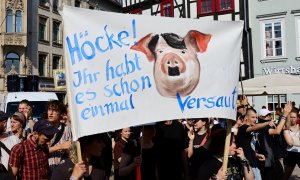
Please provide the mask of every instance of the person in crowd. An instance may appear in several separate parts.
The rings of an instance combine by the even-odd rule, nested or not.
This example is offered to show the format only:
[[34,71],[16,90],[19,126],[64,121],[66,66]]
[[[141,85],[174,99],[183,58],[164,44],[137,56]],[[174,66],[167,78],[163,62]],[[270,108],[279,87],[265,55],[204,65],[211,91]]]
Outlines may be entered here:
[[286,122],[286,126],[284,130],[284,137],[286,141],[288,146],[287,149],[287,157],[284,158],[284,167],[285,179],[288,180],[290,177],[296,165],[297,164],[300,168],[300,139],[299,141],[300,133],[300,128],[298,123],[297,125],[298,116],[298,112],[293,110],[290,114],[290,115],[287,121]]
[[208,149],[211,154],[208,160],[205,161],[201,166],[198,172],[197,180],[219,179],[242,180],[242,179],[249,180],[254,180],[254,175],[252,169],[249,164],[249,162],[244,155],[243,148],[236,146],[234,136],[231,136],[231,139],[229,151],[228,164],[226,173],[225,174],[222,168],[224,153],[224,147],[226,135],[226,129],[220,128],[214,128],[216,129],[211,131],[210,141]]
[[104,170],[107,176],[107,180],[108,180],[109,177],[111,173],[112,168],[113,156],[112,142],[111,135],[108,133],[103,133],[103,139],[105,146],[102,150],[101,156],[97,157],[94,157],[91,161],[91,163],[95,168],[102,169]]
[[62,122],[64,122],[67,126],[71,127],[71,120],[69,108],[68,104],[66,104],[65,107],[66,107],[66,111],[64,115],[63,116]]
[[244,115],[239,112],[237,112],[237,119],[233,125],[232,127],[232,131],[235,136],[238,134],[238,128],[243,125],[243,123],[245,115]]
[[20,139],[21,141],[26,139],[28,137],[26,137],[24,129],[26,124],[26,118],[24,114],[20,112],[16,112],[10,117],[11,123],[11,133]]
[[59,129],[58,133],[54,135],[54,138],[50,140],[49,146],[50,158],[49,156],[50,173],[51,175],[52,170],[63,161],[68,158],[69,155],[68,150],[70,148],[72,139],[71,127],[67,126],[66,125],[65,123],[61,122],[66,111],[66,109],[65,105],[61,102],[57,100],[53,100],[48,102],[47,106],[47,110],[48,120],[55,128]]
[[188,156],[187,158],[188,139],[187,134],[182,125],[176,120],[168,120],[161,122],[157,123],[156,128],[156,135],[154,139],[154,143],[159,150],[157,156],[158,161],[157,164],[157,173],[159,179],[165,179],[180,180],[189,178],[188,171]]
[[14,145],[18,144],[21,141],[17,137],[11,134],[7,133],[6,132],[6,123],[8,118],[5,112],[1,111],[0,112],[0,163],[7,169],[5,170],[9,170],[9,168],[8,164],[10,151]]
[[278,107],[276,108],[275,109],[275,120],[279,120],[280,118],[283,114],[282,109],[284,108]]
[[238,100],[237,107],[237,111],[244,115],[246,112],[246,110],[250,105],[248,101],[248,99],[245,95],[241,96],[243,95],[239,95]]
[[24,128],[26,136],[32,132],[33,131],[33,127],[34,123],[38,120],[37,119],[33,119],[32,114],[32,106],[30,102],[28,100],[24,99],[25,100],[22,100],[19,104],[18,112],[23,113],[25,115],[26,123],[25,130]]
[[[136,179],[136,171],[140,169],[141,175],[141,180],[157,180],[156,174],[157,164],[157,150],[153,142],[153,138],[155,135],[155,127],[153,124],[149,124],[142,127],[142,136],[138,140],[134,139],[131,140],[126,144],[122,154],[121,162],[120,163],[119,174],[122,180],[129,180]],[[141,150],[142,147],[142,152]]]
[[44,120],[40,120],[33,126],[33,132],[28,139],[16,145],[12,148],[9,160],[9,164],[12,169],[13,176],[16,177],[18,174],[22,180],[33,180],[33,179],[37,180],[46,179],[48,178],[48,172],[49,164],[48,166],[49,149],[47,145],[49,142],[58,131],[58,129],[52,126],[48,121]]
[[292,105],[292,110],[295,111],[299,112],[299,110],[296,106],[296,104],[293,100]]
[[115,180],[119,180],[120,179],[119,174],[119,168],[122,156],[121,158],[121,156],[123,152],[123,150],[125,146],[128,142],[130,137],[131,132],[131,128],[129,127],[121,129],[116,133],[118,133],[115,141],[116,141],[113,152],[114,156],[114,178]]
[[[18,112],[23,113],[26,117],[25,113],[26,114],[29,104],[30,104],[28,100],[25,99],[21,101],[20,102],[18,106]],[[6,132],[11,132],[11,124],[10,117],[7,122],[7,125]]]
[[264,161],[265,158],[263,154],[260,154],[256,153],[257,135],[257,131],[269,125],[273,126],[273,121],[268,121],[260,124],[256,124],[257,118],[257,114],[256,110],[252,108],[248,108],[245,115],[243,124],[238,128],[238,134],[237,132],[236,142],[237,146],[243,148],[245,155],[245,156],[249,161],[250,166],[255,174],[255,178],[256,180],[260,180],[261,178],[260,170],[259,169],[257,160]]
[[[280,157],[278,157],[275,151],[275,146],[278,142],[273,140],[277,140],[272,136],[279,135],[280,135],[283,128],[285,124],[286,119],[292,109],[292,105],[290,101],[288,101],[283,110],[283,114],[280,119],[278,124],[275,126],[266,126],[258,131],[258,140],[259,144],[258,149],[257,149],[259,153],[264,154],[265,158],[265,161],[260,162],[260,168],[262,179],[266,180],[271,179],[269,180],[279,179],[277,180],[284,179],[284,173],[283,168],[279,160]],[[261,109],[259,112],[259,123],[264,123],[273,121],[272,116],[269,110],[265,109]]]
[[184,129],[185,129],[187,133],[192,129],[193,129],[194,123],[193,125],[193,120],[191,119],[187,119],[183,121],[182,122],[182,123],[184,127]]
[[204,148],[205,143],[206,144],[207,140],[209,137],[209,119],[207,118],[191,119],[193,123],[193,127],[191,129],[188,133],[189,141],[188,151],[189,165],[189,171],[190,179],[194,179],[196,177],[198,169],[199,169],[201,165],[207,158],[208,153],[206,148]]
[[[82,178],[86,179],[97,180],[106,180],[106,174],[104,170],[96,168],[96,167],[92,165],[91,160],[96,157],[100,157],[102,151],[105,146],[105,138],[103,134],[94,134],[96,135],[86,136],[79,139],[79,140],[81,147],[82,159],[83,160],[77,163],[76,164],[77,158],[73,156],[72,156],[64,161],[64,162],[56,167],[53,172],[51,179],[54,180],[78,180]],[[77,147],[73,147],[74,152],[76,148]],[[74,154],[76,153],[75,151]]]
[[18,108],[18,112],[24,113],[25,111],[26,109],[27,111],[28,106],[30,103],[27,99],[23,99],[25,100],[20,101]]

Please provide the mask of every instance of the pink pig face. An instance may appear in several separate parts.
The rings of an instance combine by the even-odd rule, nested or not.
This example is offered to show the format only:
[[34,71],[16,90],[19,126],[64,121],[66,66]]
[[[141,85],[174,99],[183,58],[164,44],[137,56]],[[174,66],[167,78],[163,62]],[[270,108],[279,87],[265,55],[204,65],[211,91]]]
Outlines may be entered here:
[[162,96],[167,97],[175,98],[178,92],[181,96],[186,96],[192,93],[196,87],[199,81],[200,75],[200,64],[196,54],[199,52],[205,52],[209,41],[210,41],[211,35],[201,33],[197,31],[189,31],[186,36],[182,38],[177,35],[172,33],[168,33],[157,35],[149,34],[143,38],[135,45],[130,48],[132,49],[143,52],[147,57],[149,61],[155,61],[154,66],[154,77],[157,90]]

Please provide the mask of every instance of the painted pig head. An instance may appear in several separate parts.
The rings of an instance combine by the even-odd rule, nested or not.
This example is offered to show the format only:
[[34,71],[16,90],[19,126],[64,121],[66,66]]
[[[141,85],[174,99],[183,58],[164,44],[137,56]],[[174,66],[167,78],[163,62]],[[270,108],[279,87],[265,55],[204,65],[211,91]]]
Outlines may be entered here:
[[165,33],[160,35],[156,34],[149,34],[144,37],[138,41],[138,43],[132,46],[131,49],[139,51],[145,54],[147,58],[150,62],[154,61],[154,77],[156,85],[157,90],[162,96],[175,98],[178,92],[181,96],[186,96],[192,93],[196,87],[199,81],[200,75],[200,63],[197,57],[197,52],[204,53],[206,50],[209,42],[211,38],[211,34],[205,34],[194,30],[190,30],[183,38],[173,33]]

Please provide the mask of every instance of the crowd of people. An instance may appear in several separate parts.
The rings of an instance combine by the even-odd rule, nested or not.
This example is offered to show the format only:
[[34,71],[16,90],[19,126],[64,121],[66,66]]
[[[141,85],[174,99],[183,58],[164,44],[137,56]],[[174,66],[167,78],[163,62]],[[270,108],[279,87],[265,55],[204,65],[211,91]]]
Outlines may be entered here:
[[[77,157],[76,142],[72,141],[71,125],[72,121],[69,117],[67,105],[57,100],[49,101],[42,119],[37,120],[32,117],[32,111],[34,111],[29,101],[23,99],[19,104],[18,111],[8,117],[5,112],[0,111],[0,180],[16,179],[33,180],[41,180],[46,179],[59,180],[92,179],[107,180],[112,177],[116,180],[198,180],[221,179],[269,180],[285,180],[289,179],[296,165],[300,166],[300,143],[299,110],[289,101],[284,108],[278,109],[275,116],[265,107],[257,111],[244,99],[238,106],[237,118],[232,127],[228,157],[224,157],[225,141],[227,133],[228,120],[215,118],[201,118],[169,120],[133,127],[128,127],[112,132],[97,134],[80,138],[82,160]],[[227,169],[223,169],[224,158],[228,159]]]

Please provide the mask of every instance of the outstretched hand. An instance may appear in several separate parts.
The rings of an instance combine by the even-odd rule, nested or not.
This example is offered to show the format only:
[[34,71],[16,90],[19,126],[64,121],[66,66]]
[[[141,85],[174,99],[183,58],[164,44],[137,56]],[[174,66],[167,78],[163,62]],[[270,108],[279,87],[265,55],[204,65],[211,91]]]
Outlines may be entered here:
[[292,102],[290,101],[288,101],[286,105],[285,103],[285,106],[283,110],[283,114],[286,118],[292,110]]

